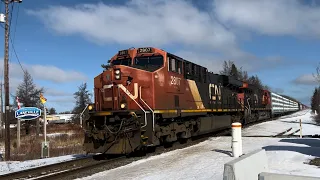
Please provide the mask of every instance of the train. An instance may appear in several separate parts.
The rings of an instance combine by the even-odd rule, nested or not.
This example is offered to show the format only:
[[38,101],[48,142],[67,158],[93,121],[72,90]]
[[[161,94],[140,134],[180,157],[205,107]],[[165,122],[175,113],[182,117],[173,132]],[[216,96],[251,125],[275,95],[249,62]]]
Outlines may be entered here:
[[144,152],[148,149],[162,145],[169,146],[174,142],[186,143],[189,138],[230,128],[233,122],[238,122],[246,124],[303,110],[304,104],[265,89],[261,89],[253,85],[230,76],[218,74],[211,72],[205,67],[156,47],[142,47],[140,48],[131,48],[119,51],[109,60],[107,65],[102,65],[103,69],[94,79],[94,102],[87,106],[88,116],[83,122],[83,127],[85,131],[85,135],[83,147],[85,152],[94,153],[126,155],[136,152]]

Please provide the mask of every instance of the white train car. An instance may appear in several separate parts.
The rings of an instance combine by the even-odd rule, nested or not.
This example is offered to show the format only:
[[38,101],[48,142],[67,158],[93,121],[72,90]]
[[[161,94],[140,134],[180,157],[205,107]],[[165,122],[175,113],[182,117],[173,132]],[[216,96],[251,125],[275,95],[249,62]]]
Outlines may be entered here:
[[275,93],[271,92],[271,107],[272,115],[280,115],[287,114],[293,112],[299,111],[300,109],[300,104],[297,102],[291,100]]

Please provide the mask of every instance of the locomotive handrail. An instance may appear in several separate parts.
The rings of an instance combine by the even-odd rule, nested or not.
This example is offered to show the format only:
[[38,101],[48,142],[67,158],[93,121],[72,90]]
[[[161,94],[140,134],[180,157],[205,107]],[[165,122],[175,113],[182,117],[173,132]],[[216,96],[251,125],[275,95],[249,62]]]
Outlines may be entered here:
[[247,99],[248,107],[249,107],[248,109],[250,116],[251,114],[251,107],[249,101],[250,98]]
[[89,104],[87,104],[83,111],[80,113],[80,125],[82,128],[83,121],[82,123],[83,119],[83,115],[87,108],[88,108]]
[[[139,96],[141,97],[139,97],[142,102],[149,108],[152,113],[152,119],[153,125],[152,123],[153,130],[154,132],[154,127],[155,121],[154,117],[155,119],[154,112],[150,106],[142,99],[141,92],[141,85],[139,88]],[[143,127],[147,126],[145,125],[143,126],[141,127]]]
[[128,95],[128,93],[129,92],[130,93],[127,89],[127,91],[128,91],[127,93],[125,90],[120,87],[120,85],[124,88],[126,88],[121,84],[120,84],[116,86],[118,86],[118,88],[122,89],[133,101],[134,101],[144,113],[145,114],[144,118],[145,116],[144,120],[145,118],[145,125],[143,127],[147,126],[147,116],[146,118],[147,114],[147,113],[143,108],[135,99]]

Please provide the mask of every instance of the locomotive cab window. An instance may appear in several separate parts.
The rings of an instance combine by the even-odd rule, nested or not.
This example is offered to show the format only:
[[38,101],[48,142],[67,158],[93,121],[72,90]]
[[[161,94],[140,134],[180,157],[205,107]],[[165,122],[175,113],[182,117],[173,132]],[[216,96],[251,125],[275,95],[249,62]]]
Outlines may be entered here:
[[121,65],[130,66],[132,61],[131,62],[131,58],[126,58],[124,59],[116,59],[111,62],[112,65]]
[[134,60],[134,65],[136,68],[143,69],[149,71],[155,71],[162,67],[163,65],[163,57],[161,56],[147,56],[143,57],[136,57]]
[[167,61],[168,59],[168,70],[172,72],[175,72],[179,74],[182,74],[182,61],[173,57],[169,56],[168,55]]

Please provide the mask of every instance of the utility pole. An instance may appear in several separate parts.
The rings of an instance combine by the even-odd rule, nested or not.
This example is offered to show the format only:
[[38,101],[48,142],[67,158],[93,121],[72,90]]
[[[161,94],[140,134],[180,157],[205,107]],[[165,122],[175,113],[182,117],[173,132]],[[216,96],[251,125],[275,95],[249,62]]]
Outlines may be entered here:
[[5,48],[4,55],[5,53],[4,60],[4,79],[5,99],[5,160],[8,161],[10,160],[10,122],[8,114],[9,112],[9,61],[9,14],[9,0],[5,0]]
[[4,55],[5,53],[4,60],[4,80],[5,100],[5,160],[8,161],[10,160],[10,126],[9,111],[10,107],[9,96],[9,27],[9,4],[15,2],[21,3],[23,1],[21,0],[3,0],[5,4],[5,46]]
[[0,123],[1,127],[0,128],[1,133],[0,135],[2,139],[4,137],[3,124],[4,124],[3,121],[3,85],[1,81],[0,86],[0,93],[1,91],[0,98]]

